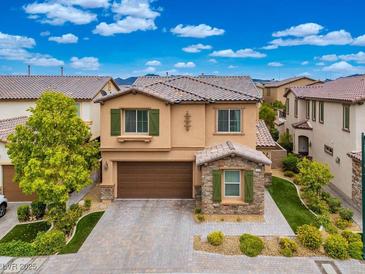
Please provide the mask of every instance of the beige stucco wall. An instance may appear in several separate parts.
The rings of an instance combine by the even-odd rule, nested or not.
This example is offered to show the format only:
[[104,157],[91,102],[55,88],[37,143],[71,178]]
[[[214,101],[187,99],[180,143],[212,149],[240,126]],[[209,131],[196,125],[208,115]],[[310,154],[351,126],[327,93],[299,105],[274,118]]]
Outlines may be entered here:
[[[312,121],[311,114],[309,121],[313,128],[313,131],[307,130],[294,129],[291,124],[295,122],[305,120],[305,100],[300,100],[298,106],[298,118],[294,118],[294,96],[291,92],[288,96],[290,104],[290,112],[287,116],[286,126],[293,136],[294,144],[294,152],[298,153],[298,138],[300,135],[307,136],[310,142],[309,152],[309,156],[312,156],[314,160],[328,164],[330,168],[331,172],[334,176],[332,183],[342,192],[351,199],[352,193],[352,162],[347,153],[353,151],[359,151],[361,148],[361,132],[365,130],[365,105],[351,105],[350,110],[350,132],[342,131],[342,103],[328,102],[324,102],[324,124],[319,123],[319,105],[317,101],[317,114],[316,121]],[[324,151],[324,145],[332,146],[334,152],[332,157]],[[312,111],[312,104],[310,104],[310,115]],[[338,157],[341,163],[335,162]]]

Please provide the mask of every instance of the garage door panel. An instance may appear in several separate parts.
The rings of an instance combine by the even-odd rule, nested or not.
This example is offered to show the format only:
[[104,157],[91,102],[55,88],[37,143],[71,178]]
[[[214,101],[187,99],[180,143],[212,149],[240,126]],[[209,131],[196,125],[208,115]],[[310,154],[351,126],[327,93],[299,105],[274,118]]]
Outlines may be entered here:
[[3,192],[8,200],[9,201],[31,201],[35,199],[35,195],[27,195],[23,193],[19,187],[19,185],[13,181],[13,179],[15,175],[15,171],[14,166],[10,165],[4,165],[2,166],[3,170]]
[[117,194],[119,198],[192,198],[192,162],[120,162],[118,165],[118,181]]

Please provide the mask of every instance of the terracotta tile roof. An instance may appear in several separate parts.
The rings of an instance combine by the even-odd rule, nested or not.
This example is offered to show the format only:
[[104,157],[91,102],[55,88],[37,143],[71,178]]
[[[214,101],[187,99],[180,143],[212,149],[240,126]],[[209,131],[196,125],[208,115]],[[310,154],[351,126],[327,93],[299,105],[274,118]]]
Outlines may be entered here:
[[0,100],[29,99],[38,99],[44,91],[57,91],[63,93],[71,98],[83,100],[92,100],[101,90],[105,86],[109,80],[113,81],[111,77],[101,76],[51,76],[33,75],[29,76],[25,75],[0,75]]
[[353,103],[361,101],[365,101],[365,74],[360,76],[348,77],[338,79],[320,84],[310,86],[300,87],[293,87],[288,90],[285,95],[286,96],[289,92],[293,92],[295,96],[304,99],[315,99],[329,101],[339,101]]
[[285,85],[294,82],[298,80],[305,79],[307,79],[315,81],[315,80],[308,77],[303,76],[299,76],[297,77],[293,77],[278,81],[273,81],[265,83],[262,84],[266,87],[279,87],[283,85]]
[[134,86],[129,89],[107,96],[98,99],[96,102],[101,102],[134,91],[143,93],[166,100],[171,103],[190,102],[205,102],[228,101],[251,101],[255,102],[261,100],[261,95],[260,93],[252,81],[250,77],[244,76],[231,77],[205,76],[194,77],[188,76],[181,76],[167,77],[154,76],[150,77],[140,77],[135,81]]
[[10,134],[14,132],[17,125],[21,125],[25,124],[28,118],[29,117],[23,116],[19,116],[21,117],[17,117],[6,119],[0,120],[0,141],[1,141],[5,142]]
[[227,142],[210,147],[196,153],[196,164],[199,166],[209,162],[215,161],[229,156],[238,156],[251,161],[267,165],[271,165],[271,160],[266,157],[262,152],[251,148],[241,144],[234,143],[230,141],[225,141]]
[[360,151],[353,151],[355,152],[350,152],[346,154],[351,158],[356,161],[361,162],[362,154],[362,152]]
[[305,121],[300,121],[292,124],[292,127],[298,129],[311,130],[313,129],[309,121],[307,120],[303,120]]
[[268,147],[276,147],[276,143],[272,137],[264,121],[263,120],[259,120],[256,126],[256,146],[259,147],[263,148]]

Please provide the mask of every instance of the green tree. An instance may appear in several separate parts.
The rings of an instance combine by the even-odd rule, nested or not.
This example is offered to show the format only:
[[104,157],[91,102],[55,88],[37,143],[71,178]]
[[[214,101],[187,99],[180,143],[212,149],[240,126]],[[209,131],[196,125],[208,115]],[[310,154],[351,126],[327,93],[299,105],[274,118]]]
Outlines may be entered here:
[[285,106],[281,101],[277,100],[276,100],[272,105],[275,110],[280,110],[278,109],[283,110],[284,110]]
[[270,128],[268,129],[274,128],[274,123],[276,115],[276,113],[272,106],[266,103],[263,103],[260,108],[259,113],[259,118],[265,121],[265,124]]
[[91,134],[88,127],[77,115],[77,111],[75,101],[60,93],[54,92],[45,92],[38,100],[35,107],[30,109],[31,114],[26,124],[17,126],[14,134],[10,135],[7,147],[10,158],[15,167],[15,180],[19,185],[23,192],[28,194],[36,193],[38,200],[48,205],[60,205],[65,203],[68,199],[68,193],[74,190],[80,190],[91,182],[90,174],[92,170],[96,168],[99,154],[98,149],[99,145],[97,141],[90,141]]
[[300,182],[300,184],[304,186],[304,191],[315,194],[319,199],[321,193],[322,187],[326,185],[330,182],[333,177],[327,164],[323,164],[316,161],[311,161],[304,157],[298,164],[299,174],[297,177]]
[[289,132],[284,132],[279,138],[279,144],[289,152],[291,153],[293,150],[293,144],[292,137]]

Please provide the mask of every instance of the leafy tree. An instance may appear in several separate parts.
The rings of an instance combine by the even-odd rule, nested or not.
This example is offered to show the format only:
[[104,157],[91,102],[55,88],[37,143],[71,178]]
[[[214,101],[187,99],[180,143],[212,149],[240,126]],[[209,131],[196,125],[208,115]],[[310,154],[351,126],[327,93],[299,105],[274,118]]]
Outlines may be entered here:
[[272,107],[276,110],[280,110],[278,109],[283,110],[284,110],[285,106],[281,101],[277,100],[272,104]]
[[333,177],[327,164],[323,164],[316,161],[311,161],[304,157],[298,164],[299,173],[298,178],[303,186],[305,191],[313,194],[320,198],[321,191],[322,187],[326,185],[330,182]]
[[292,152],[293,150],[293,144],[292,137],[289,132],[284,132],[279,138],[279,144],[289,152]]
[[263,103],[260,108],[259,113],[259,118],[265,121],[265,123],[270,129],[273,128],[274,128],[274,123],[276,115],[276,113],[272,106],[266,103]]
[[91,183],[90,173],[97,165],[99,145],[97,141],[90,141],[91,134],[88,127],[77,115],[76,105],[74,100],[60,93],[54,92],[45,92],[37,102],[35,107],[30,109],[31,115],[25,125],[21,125],[17,126],[14,134],[10,135],[7,147],[10,158],[15,167],[15,180],[19,185],[23,192],[27,194],[36,193],[39,201],[48,205],[63,205],[68,199],[68,193],[73,190],[80,190],[87,185]]

